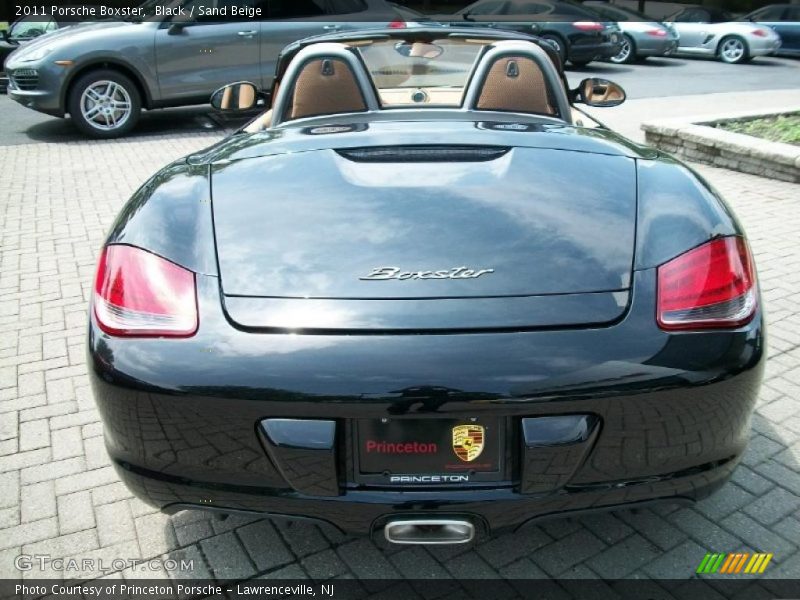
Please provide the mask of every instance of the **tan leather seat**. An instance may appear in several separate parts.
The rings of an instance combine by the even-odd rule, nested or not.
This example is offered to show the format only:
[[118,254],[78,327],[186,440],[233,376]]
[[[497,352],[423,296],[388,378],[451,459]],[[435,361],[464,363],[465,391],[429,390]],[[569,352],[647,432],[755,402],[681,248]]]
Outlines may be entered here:
[[256,88],[248,85],[245,86],[240,86],[238,90],[238,108],[245,109],[256,106]]
[[490,110],[555,115],[555,111],[550,101],[546,80],[540,68],[532,58],[523,56],[504,56],[497,58],[490,68],[484,80],[476,106],[479,110]]
[[334,58],[322,58],[309,61],[298,74],[294,88],[291,106],[288,110],[290,119],[341,113],[366,111],[367,108],[353,69],[343,60]]

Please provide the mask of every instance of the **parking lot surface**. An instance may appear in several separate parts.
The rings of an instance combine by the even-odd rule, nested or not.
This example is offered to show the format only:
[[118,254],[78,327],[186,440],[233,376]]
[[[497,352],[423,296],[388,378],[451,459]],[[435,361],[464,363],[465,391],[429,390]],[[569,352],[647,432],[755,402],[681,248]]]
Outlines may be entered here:
[[[768,576],[796,578],[800,572],[800,299],[800,186],[707,167],[697,168],[729,201],[748,233],[756,256],[769,327],[769,358],[749,448],[732,481],[715,495],[691,508],[665,507],[546,522],[522,532],[479,541],[475,546],[438,548],[408,547],[384,548],[367,539],[353,539],[314,525],[232,517],[222,521],[194,511],[167,517],[136,500],[117,479],[104,450],[101,425],[88,386],[85,361],[86,313],[97,252],[115,215],[129,196],[149,175],[169,161],[219,140],[225,128],[204,124],[203,116],[184,111],[165,133],[153,128],[128,139],[100,142],[81,139],[62,127],[69,124],[31,125],[35,133],[0,134],[0,491],[0,577],[20,577],[13,564],[19,554],[46,554],[56,557],[119,559],[164,557],[193,559],[194,569],[172,575],[223,579],[274,578],[360,578],[366,593],[387,592],[397,578],[453,580],[452,586],[410,583],[399,597],[438,597],[457,592],[460,578],[498,578],[497,597],[513,597],[515,578],[684,578],[692,576],[706,552],[757,551],[775,553]],[[22,577],[61,576],[62,572],[30,570]],[[714,597],[722,580],[708,577],[708,598]],[[0,106],[5,132],[9,101],[2,96]],[[129,568],[113,575],[134,578],[146,575]],[[83,571],[66,575],[93,578],[101,572]],[[56,136],[47,127],[61,128]]]

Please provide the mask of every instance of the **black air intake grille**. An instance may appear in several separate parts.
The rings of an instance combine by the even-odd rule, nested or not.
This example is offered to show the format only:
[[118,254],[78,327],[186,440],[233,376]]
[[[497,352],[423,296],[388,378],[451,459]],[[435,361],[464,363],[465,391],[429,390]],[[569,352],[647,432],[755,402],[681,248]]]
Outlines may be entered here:
[[510,148],[498,147],[474,146],[391,146],[384,147],[361,148],[338,150],[340,155],[352,161],[377,163],[382,162],[474,162],[495,160],[508,152]]
[[24,91],[34,91],[38,86],[38,70],[27,68],[21,68],[9,74],[11,80],[18,89]]

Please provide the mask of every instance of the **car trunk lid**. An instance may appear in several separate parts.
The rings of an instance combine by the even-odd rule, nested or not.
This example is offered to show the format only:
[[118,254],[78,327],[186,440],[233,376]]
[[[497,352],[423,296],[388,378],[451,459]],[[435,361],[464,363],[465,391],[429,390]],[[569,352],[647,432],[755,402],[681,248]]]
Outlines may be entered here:
[[627,305],[634,246],[636,199],[635,161],[627,157],[549,149],[456,147],[437,146],[327,150],[275,155],[214,165],[212,178],[214,222],[224,303],[230,318],[241,327],[373,331],[396,330],[456,330],[543,327],[610,323],[621,317]]

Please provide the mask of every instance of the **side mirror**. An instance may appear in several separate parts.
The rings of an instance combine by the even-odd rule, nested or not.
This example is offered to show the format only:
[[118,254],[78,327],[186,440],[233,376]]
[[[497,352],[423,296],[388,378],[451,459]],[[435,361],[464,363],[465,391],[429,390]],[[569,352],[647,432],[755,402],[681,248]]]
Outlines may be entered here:
[[167,30],[168,35],[178,35],[182,33],[184,28],[183,24],[179,22],[174,22],[169,25],[168,32]]
[[229,84],[215,91],[212,95],[210,101],[212,108],[219,111],[232,113],[241,112],[245,112],[256,107],[261,96],[256,85],[249,82],[243,81]]
[[613,107],[622,104],[626,99],[626,94],[623,88],[619,85],[615,83],[604,79],[596,78],[590,78],[582,81],[577,90],[573,90],[573,97],[575,102],[580,102],[588,106],[597,107]]
[[9,33],[7,29],[4,29],[0,31],[0,37],[2,37],[2,40],[8,42],[9,40]]

